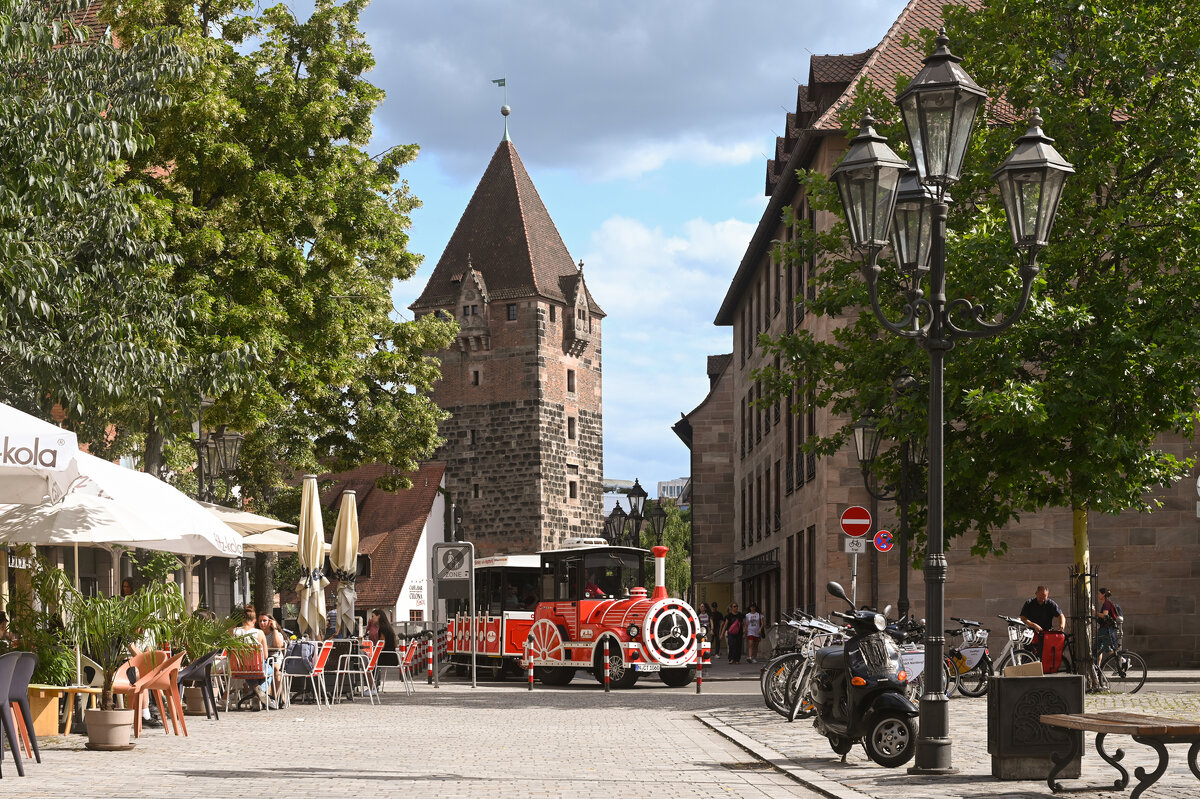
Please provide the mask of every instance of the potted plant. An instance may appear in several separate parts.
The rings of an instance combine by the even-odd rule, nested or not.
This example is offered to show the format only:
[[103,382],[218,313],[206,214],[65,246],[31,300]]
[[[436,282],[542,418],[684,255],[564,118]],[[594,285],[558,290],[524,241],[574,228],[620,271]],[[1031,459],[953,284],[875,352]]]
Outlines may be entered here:
[[[219,617],[209,611],[202,610],[190,615],[181,616],[172,626],[169,633],[172,646],[178,651],[185,651],[187,664],[195,663],[210,654],[226,650],[239,650],[254,644],[252,639],[235,635],[232,631],[240,622],[240,616]],[[188,715],[204,715],[202,696],[198,687],[188,686],[183,693]]]
[[71,589],[68,594],[65,608],[75,640],[83,647],[97,664],[103,676],[99,709],[89,709],[85,715],[89,738],[88,747],[94,749],[132,749],[130,741],[134,722],[134,709],[116,710],[113,700],[113,686],[117,671],[130,656],[129,646],[150,634],[158,641],[169,637],[170,619],[179,611],[180,597],[174,586],[161,583],[149,583],[129,596],[85,596]]
[[[72,641],[63,623],[62,610],[67,595],[71,589],[69,578],[63,570],[54,567],[29,547],[20,547],[15,553],[29,559],[28,579],[13,582],[7,609],[10,618],[9,631],[13,639],[12,648],[35,653],[38,657],[38,665],[31,679],[31,685],[67,686],[76,682],[76,664]],[[57,735],[59,694],[52,691],[38,691],[30,694],[30,707],[34,722],[34,733],[39,736]]]

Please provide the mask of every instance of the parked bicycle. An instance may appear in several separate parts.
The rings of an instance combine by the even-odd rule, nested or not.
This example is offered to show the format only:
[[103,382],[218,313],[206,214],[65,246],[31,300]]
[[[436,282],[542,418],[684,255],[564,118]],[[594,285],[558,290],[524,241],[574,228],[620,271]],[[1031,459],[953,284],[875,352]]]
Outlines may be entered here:
[[988,678],[993,672],[993,664],[988,652],[987,643],[990,631],[982,626],[980,622],[962,618],[950,617],[961,625],[957,630],[947,629],[946,633],[950,638],[961,637],[961,642],[958,646],[948,645],[946,656],[958,691],[968,697],[978,697],[986,694],[988,686]]

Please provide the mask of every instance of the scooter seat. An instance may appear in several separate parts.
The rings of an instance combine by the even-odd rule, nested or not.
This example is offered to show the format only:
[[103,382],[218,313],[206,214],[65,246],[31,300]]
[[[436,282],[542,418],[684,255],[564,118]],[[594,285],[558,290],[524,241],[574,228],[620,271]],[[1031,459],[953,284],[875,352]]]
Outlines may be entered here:
[[845,668],[845,658],[844,649],[841,645],[822,648],[815,653],[815,667],[818,669],[832,672],[841,670]]

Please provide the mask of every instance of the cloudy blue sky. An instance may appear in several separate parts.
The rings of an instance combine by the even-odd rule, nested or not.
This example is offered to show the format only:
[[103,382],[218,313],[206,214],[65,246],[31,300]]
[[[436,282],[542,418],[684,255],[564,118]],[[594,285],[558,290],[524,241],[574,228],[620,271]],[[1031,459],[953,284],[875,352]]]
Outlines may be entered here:
[[706,355],[732,351],[731,331],[712,322],[763,209],[765,164],[788,111],[794,110],[797,83],[807,81],[809,54],[860,52],[876,44],[906,3],[901,0],[374,0],[361,21],[378,63],[370,79],[388,92],[376,119],[375,153],[397,143],[420,143],[421,157],[403,171],[410,187],[425,205],[413,215],[410,248],[426,257],[416,279],[396,287],[394,300],[405,316],[436,263],[503,133],[503,92],[491,79],[506,77],[512,138],[573,258],[583,260],[590,289],[607,313],[603,333],[605,473],[609,478],[640,479],[652,492],[656,482],[688,475],[688,451],[669,428],[707,395]]

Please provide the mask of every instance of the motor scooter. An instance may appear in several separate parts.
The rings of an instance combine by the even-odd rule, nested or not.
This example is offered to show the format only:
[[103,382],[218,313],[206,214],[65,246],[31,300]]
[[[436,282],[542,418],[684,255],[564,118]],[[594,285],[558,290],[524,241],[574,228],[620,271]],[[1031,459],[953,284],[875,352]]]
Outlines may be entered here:
[[915,755],[918,707],[906,695],[907,674],[903,669],[900,650],[894,639],[885,632],[887,625],[884,615],[868,610],[856,611],[841,585],[832,581],[826,585],[829,593],[848,603],[851,613],[834,612],[830,615],[848,620],[853,634],[843,645],[823,648],[815,654],[815,669],[810,690],[815,709],[814,726],[830,743],[836,753],[844,757],[856,743],[862,743],[869,758],[881,766],[895,768],[906,763]]

